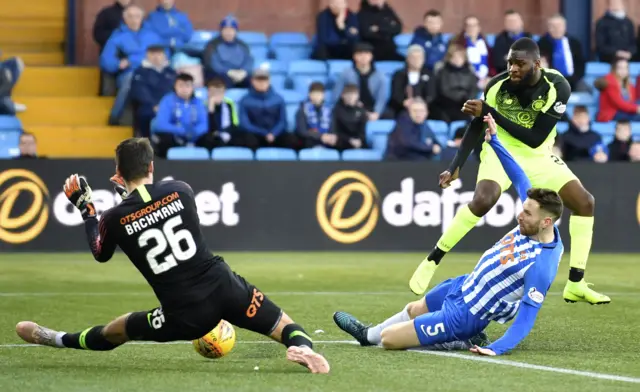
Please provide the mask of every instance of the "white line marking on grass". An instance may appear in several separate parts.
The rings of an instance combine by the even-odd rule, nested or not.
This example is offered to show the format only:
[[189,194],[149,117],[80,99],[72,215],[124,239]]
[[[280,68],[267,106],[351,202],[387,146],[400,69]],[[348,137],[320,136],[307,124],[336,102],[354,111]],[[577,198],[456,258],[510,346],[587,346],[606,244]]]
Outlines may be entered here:
[[[528,363],[501,359],[497,359],[475,355],[436,351],[432,351],[416,349],[408,350],[409,351],[422,354],[454,358],[471,361],[480,362],[512,367],[550,372],[604,380],[632,383],[640,383],[640,378],[631,377],[577,370],[532,364]],[[126,345],[182,345],[191,344],[190,342],[178,341],[165,343],[153,342],[130,342]],[[317,340],[313,343],[320,344],[342,344],[357,345],[359,342],[348,340]],[[36,344],[0,344],[0,348],[22,348],[45,347]],[[238,344],[275,344],[276,342],[267,340],[253,341],[244,341],[240,340]]]

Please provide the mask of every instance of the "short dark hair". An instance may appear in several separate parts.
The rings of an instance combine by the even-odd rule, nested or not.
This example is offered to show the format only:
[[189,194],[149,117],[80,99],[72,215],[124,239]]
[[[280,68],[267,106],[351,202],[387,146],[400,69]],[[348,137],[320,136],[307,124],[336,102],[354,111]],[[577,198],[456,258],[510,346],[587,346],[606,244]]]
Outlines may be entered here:
[[340,93],[342,94],[354,92],[359,92],[359,88],[358,85],[354,84],[346,84],[343,88],[342,92]]
[[588,109],[586,106],[582,105],[579,105],[574,108],[574,112],[573,113],[574,115],[578,113],[587,113],[588,115]]
[[178,81],[189,82],[193,83],[194,82],[194,78],[191,74],[185,73],[179,73],[176,78],[176,82]]
[[564,207],[562,200],[557,192],[549,189],[539,188],[532,188],[527,191],[527,197],[537,202],[541,209],[549,213],[553,219],[554,222],[558,220],[562,215]]
[[628,120],[621,120],[616,122],[616,129],[620,126],[622,125],[631,126],[631,122]]
[[309,92],[318,91],[323,91],[324,93],[325,88],[324,84],[322,82],[314,81],[316,82],[312,82],[309,87]]
[[148,138],[137,138],[133,137],[122,141],[116,148],[116,164],[121,175],[126,182],[133,181],[147,177],[149,166],[153,160],[154,154],[153,149]]
[[519,15],[519,12],[513,9],[509,9],[504,12],[504,16],[512,15],[516,14],[514,15]]
[[526,37],[522,37],[513,43],[510,48],[513,51],[524,51],[528,54],[533,56],[536,60],[540,58],[540,50],[538,45],[533,39]]
[[441,12],[435,9],[430,9],[424,14],[423,19],[425,19],[428,17],[441,17]]
[[223,79],[219,77],[214,77],[207,82],[207,87],[221,88],[225,88],[227,86],[226,85]]

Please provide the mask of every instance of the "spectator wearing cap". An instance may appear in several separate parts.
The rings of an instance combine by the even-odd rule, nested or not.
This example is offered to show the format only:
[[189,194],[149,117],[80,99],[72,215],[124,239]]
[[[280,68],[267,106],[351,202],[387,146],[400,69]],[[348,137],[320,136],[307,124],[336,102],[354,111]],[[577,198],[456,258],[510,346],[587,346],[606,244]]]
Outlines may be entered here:
[[601,135],[591,129],[590,119],[588,109],[584,106],[577,106],[574,110],[568,131],[562,135],[561,142],[562,156],[565,161],[592,161],[602,163],[607,162],[607,147],[602,144],[602,140]]
[[134,71],[131,90],[130,97],[135,109],[135,119],[134,128],[141,137],[150,137],[150,125],[152,120],[155,116],[160,102],[165,95],[173,91],[176,73],[170,65],[167,59],[164,47],[160,45],[152,45],[147,48],[146,59],[143,61],[141,66]]
[[102,51],[113,32],[120,27],[123,22],[123,13],[125,9],[131,2],[131,0],[117,0],[111,5],[102,8],[96,17],[93,28],[93,35],[94,41],[99,45],[101,53]]
[[180,48],[189,41],[193,33],[193,26],[186,13],[177,10],[175,6],[175,0],[158,0],[159,5],[156,10],[149,13],[146,22],[152,30],[162,38],[165,46],[175,50]]
[[212,79],[207,83],[208,91],[207,110],[208,116],[209,132],[213,138],[216,147],[230,145],[235,145],[238,133],[239,120],[237,108],[235,103],[231,98],[225,97],[226,86],[222,78],[217,77]]
[[318,145],[322,145],[328,147],[335,147],[337,139],[336,135],[331,133],[331,119],[332,111],[331,107],[326,104],[325,100],[324,84],[320,82],[314,82],[310,85],[308,96],[300,105],[296,115],[296,133],[304,143],[305,147],[314,147]]
[[397,120],[396,125],[389,137],[387,147],[385,154],[385,160],[405,160],[410,161],[430,159],[441,152],[441,148],[433,132],[426,123],[428,112],[427,104],[420,98],[414,98],[411,103],[408,114],[404,114]]
[[169,148],[192,144],[211,149],[214,145],[208,132],[208,124],[206,108],[201,100],[195,96],[192,75],[184,74],[179,74],[176,79],[174,91],[164,96],[160,102],[155,120],[155,125],[150,139],[157,156],[165,158]]
[[447,43],[442,33],[443,20],[440,12],[432,8],[424,14],[423,21],[423,26],[417,27],[414,32],[410,46],[418,45],[425,50],[426,58],[425,64],[428,69],[432,71],[436,63],[442,60],[446,52]]
[[425,52],[422,46],[416,45],[412,45],[408,48],[406,60],[406,66],[395,73],[392,79],[391,96],[388,107],[388,113],[394,118],[407,109],[411,102],[412,98],[419,97],[429,104],[433,97],[433,88],[431,82],[431,73],[425,64]]
[[319,13],[316,20],[316,41],[313,53],[311,57],[318,60],[337,59],[351,59],[353,51],[353,45],[359,40],[358,19],[356,14],[349,10],[346,0],[330,0],[327,8]]
[[610,63],[619,58],[630,61],[635,54],[637,49],[635,44],[634,29],[633,21],[628,17],[623,0],[608,0],[608,5],[606,13],[597,21],[595,30],[596,44],[596,51],[600,61]]
[[478,80],[478,87],[483,90],[489,80],[496,72],[493,68],[491,47],[490,47],[481,31],[481,26],[478,18],[474,16],[469,16],[465,18],[463,31],[454,38],[452,42],[462,47],[466,48],[468,61],[473,67]]
[[614,140],[608,145],[609,155],[609,160],[613,162],[617,161],[626,162],[630,161],[629,152],[632,142],[632,138],[631,125],[629,121],[617,121],[616,126]]
[[507,58],[511,45],[517,40],[524,37],[532,38],[529,32],[524,31],[524,23],[521,14],[511,8],[504,13],[504,29],[496,38],[493,50],[492,62],[496,73],[501,73],[507,69]]
[[357,85],[353,84],[347,84],[343,89],[340,98],[333,108],[330,134],[335,135],[332,139],[335,139],[334,148],[341,150],[362,148],[366,148],[366,133],[367,113],[359,104],[359,90]]
[[14,158],[17,159],[33,159],[44,158],[44,157],[37,155],[37,141],[35,136],[31,133],[27,132],[23,132],[20,136],[19,141],[19,155]]
[[220,22],[220,35],[209,42],[206,46],[204,51],[203,60],[207,79],[216,76],[222,77],[228,87],[244,88],[249,86],[250,75],[254,62],[248,46],[241,40],[237,38],[238,22],[233,16],[228,16]]
[[248,93],[241,100],[239,106],[241,132],[239,136],[239,144],[255,150],[260,147],[273,147],[298,148],[298,141],[295,135],[286,132],[286,108],[284,99],[274,91],[270,84],[270,76],[267,68],[258,68],[253,73]]
[[0,115],[14,115],[27,109],[25,105],[14,102],[12,98],[12,91],[24,69],[24,63],[20,58],[14,57],[0,62]]
[[360,36],[361,40],[370,43],[374,49],[374,55],[377,61],[387,60],[392,61],[403,60],[403,56],[397,53],[397,47],[394,41],[394,37],[402,32],[402,22],[393,9],[385,0],[362,0],[360,10],[358,14]]
[[359,86],[359,92],[360,100],[363,106],[368,113],[368,119],[372,121],[378,120],[384,114],[389,94],[389,89],[387,77],[383,73],[376,70],[373,61],[373,49],[370,43],[362,42],[355,46],[353,58],[354,66],[345,68],[337,79],[334,86],[333,96],[337,97],[341,94],[343,87],[348,84],[354,84]]
[[140,66],[146,55],[147,46],[162,44],[162,39],[148,27],[144,27],[142,23],[145,12],[137,5],[129,5],[124,12],[124,23],[113,32],[100,56],[100,65],[102,70],[117,77],[118,92],[110,116],[110,124],[117,124],[128,101],[133,71]]

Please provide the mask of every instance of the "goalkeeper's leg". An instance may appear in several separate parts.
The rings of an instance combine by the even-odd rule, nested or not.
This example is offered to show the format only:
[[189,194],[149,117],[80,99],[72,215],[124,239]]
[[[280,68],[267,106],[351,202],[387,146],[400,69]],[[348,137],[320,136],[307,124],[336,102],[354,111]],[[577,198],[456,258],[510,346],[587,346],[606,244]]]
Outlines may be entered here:
[[495,204],[498,200],[502,192],[500,184],[492,180],[482,180],[477,183],[473,199],[469,204],[460,208],[454,218],[438,241],[436,246],[415,271],[410,281],[410,288],[415,294],[420,295],[426,291],[438,265],[446,253],[450,251],[479,221]]

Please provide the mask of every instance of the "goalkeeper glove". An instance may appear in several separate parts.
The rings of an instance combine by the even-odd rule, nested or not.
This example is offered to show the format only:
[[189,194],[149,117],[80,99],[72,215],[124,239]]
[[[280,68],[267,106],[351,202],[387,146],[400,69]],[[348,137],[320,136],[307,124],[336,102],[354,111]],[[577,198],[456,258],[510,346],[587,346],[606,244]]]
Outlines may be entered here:
[[85,178],[74,174],[69,177],[65,182],[63,189],[65,194],[69,200],[75,207],[79,209],[84,220],[91,218],[96,216],[96,212],[95,207],[92,201],[92,191]]
[[114,175],[110,178],[110,182],[112,183],[114,189],[123,199],[127,197],[128,193],[123,179],[118,174]]

